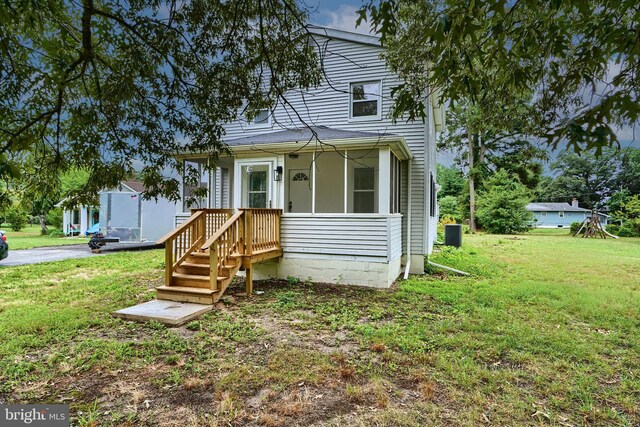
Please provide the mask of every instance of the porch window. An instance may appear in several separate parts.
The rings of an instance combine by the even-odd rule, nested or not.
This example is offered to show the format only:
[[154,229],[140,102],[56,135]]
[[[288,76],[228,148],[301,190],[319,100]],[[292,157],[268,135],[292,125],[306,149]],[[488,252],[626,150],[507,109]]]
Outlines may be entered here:
[[188,212],[193,208],[203,208],[208,207],[208,202],[207,191],[209,187],[209,172],[206,168],[207,163],[207,159],[190,159],[184,161],[183,176],[183,212]]
[[391,152],[390,161],[390,202],[389,206],[390,210],[390,213],[400,213],[401,209],[401,186],[402,174],[401,161]]
[[345,188],[344,163],[345,151],[324,151],[316,153],[315,162],[315,179],[316,183],[315,194],[315,213],[339,213],[344,212]]
[[374,212],[375,196],[375,182],[374,169],[372,168],[361,167],[354,170],[354,213],[370,213]]
[[381,93],[379,80],[372,82],[366,82],[352,83],[350,86],[350,118],[380,118],[380,97]]
[[380,170],[379,165],[379,150],[349,150],[347,153],[347,186],[349,190],[349,194],[346,213],[378,213],[378,175]]

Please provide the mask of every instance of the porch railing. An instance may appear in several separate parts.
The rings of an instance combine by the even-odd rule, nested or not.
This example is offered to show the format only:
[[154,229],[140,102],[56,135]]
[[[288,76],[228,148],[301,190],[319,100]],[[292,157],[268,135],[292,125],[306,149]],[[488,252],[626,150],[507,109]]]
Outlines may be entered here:
[[223,224],[231,215],[231,211],[224,209],[198,209],[193,211],[190,218],[156,242],[159,244],[165,243],[165,283],[168,287],[171,283],[171,278],[177,267],[191,254],[200,248],[201,246],[214,231],[217,224]]
[[255,254],[281,249],[280,225],[282,210],[278,209],[240,209],[234,215],[230,209],[194,209],[191,216],[182,224],[158,241],[159,244],[165,243],[165,284],[170,287],[173,274],[180,265],[190,255],[197,251],[204,252],[209,251],[210,265],[210,282],[212,290],[217,290],[217,280],[225,268],[229,268],[230,260],[233,256],[251,256]]

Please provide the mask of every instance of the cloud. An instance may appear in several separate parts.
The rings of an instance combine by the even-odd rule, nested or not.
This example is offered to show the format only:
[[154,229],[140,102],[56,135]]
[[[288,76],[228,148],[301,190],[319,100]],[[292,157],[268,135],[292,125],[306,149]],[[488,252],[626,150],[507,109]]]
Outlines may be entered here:
[[336,10],[326,10],[320,9],[319,24],[332,28],[337,29],[364,34],[369,34],[369,26],[367,23],[363,22],[360,26],[356,27],[356,21],[358,17],[357,12],[358,8],[352,5],[343,4]]

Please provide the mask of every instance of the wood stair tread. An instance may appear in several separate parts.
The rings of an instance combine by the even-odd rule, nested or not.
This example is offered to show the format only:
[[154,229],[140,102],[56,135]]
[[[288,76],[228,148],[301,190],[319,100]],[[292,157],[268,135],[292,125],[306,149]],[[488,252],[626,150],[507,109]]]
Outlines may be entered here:
[[215,290],[200,288],[180,286],[167,286],[164,285],[156,288],[156,290],[162,291],[175,292],[180,292],[196,294],[205,295],[211,295],[219,291]]
[[[175,278],[191,280],[196,280],[209,281],[211,276],[207,275],[198,275],[179,273],[174,272],[172,276]],[[219,276],[218,275],[217,280],[225,280],[229,278],[228,276]]]

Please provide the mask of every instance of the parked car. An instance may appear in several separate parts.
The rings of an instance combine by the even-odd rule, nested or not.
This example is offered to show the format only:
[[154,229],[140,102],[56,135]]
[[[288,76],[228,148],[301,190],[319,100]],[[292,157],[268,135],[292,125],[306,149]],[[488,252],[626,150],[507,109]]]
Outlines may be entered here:
[[0,231],[0,260],[2,260],[8,257],[9,250],[9,246],[8,245],[5,231],[1,230]]

